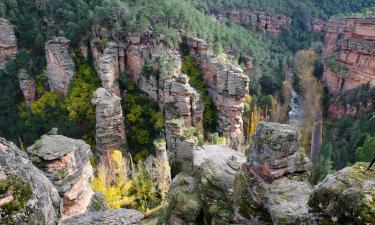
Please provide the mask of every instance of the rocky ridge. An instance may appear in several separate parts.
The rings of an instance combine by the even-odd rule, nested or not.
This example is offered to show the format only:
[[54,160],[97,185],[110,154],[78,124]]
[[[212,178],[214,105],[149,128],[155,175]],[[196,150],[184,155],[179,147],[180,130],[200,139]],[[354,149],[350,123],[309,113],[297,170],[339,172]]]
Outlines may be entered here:
[[14,30],[11,24],[8,20],[1,18],[0,19],[0,69],[2,69],[5,65],[7,59],[10,58],[15,58],[15,57],[17,53],[17,41],[14,32]]
[[230,147],[237,150],[241,148],[244,140],[242,115],[244,110],[245,96],[248,92],[249,81],[249,77],[244,74],[241,68],[219,61],[213,53],[209,51],[209,45],[201,39],[187,37],[186,44],[190,53],[196,60],[201,69],[208,88],[209,94],[212,98],[215,105],[219,112],[219,130],[227,139]]
[[48,82],[50,90],[55,91],[67,95],[70,83],[74,76],[75,72],[75,65],[72,58],[70,56],[68,50],[70,41],[64,37],[56,37],[45,44],[46,55],[47,63],[47,72]]

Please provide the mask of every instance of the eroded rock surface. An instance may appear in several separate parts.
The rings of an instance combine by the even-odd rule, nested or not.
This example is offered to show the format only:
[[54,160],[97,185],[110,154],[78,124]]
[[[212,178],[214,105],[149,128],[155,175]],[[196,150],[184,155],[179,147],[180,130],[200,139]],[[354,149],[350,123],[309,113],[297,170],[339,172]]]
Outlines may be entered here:
[[23,94],[25,102],[26,105],[29,106],[35,101],[36,88],[36,84],[34,79],[28,74],[24,72],[20,72],[19,74],[19,78],[20,88]]
[[227,138],[230,147],[237,150],[241,148],[244,140],[242,115],[244,110],[245,96],[248,92],[249,81],[249,77],[243,74],[242,69],[226,63],[219,61],[214,54],[208,51],[209,45],[202,40],[188,37],[186,43],[191,55],[195,58],[202,71],[206,83],[208,87],[209,94],[212,98],[215,105],[219,112],[219,131]]
[[375,172],[366,170],[368,165],[364,163],[358,163],[350,167],[347,167],[334,174],[329,175],[319,184],[315,187],[310,197],[309,204],[315,214],[319,215],[318,224],[372,224],[375,220],[375,213],[374,209],[375,205]]
[[90,158],[92,154],[89,146],[83,140],[77,140],[58,135],[43,135],[35,144],[27,148],[27,151],[31,156],[32,161],[41,169],[53,184],[54,184],[63,200],[63,212],[62,217],[68,217],[79,214],[84,213],[90,204],[94,193],[90,185],[93,174],[93,169],[90,163]]
[[59,225],[78,225],[76,224],[85,225],[139,225],[143,218],[143,214],[138,211],[130,209],[113,209],[105,211],[97,212],[90,212],[83,214],[75,216],[71,218],[60,221]]
[[242,25],[255,31],[266,31],[271,33],[278,34],[282,31],[282,26],[289,26],[293,20],[289,17],[284,15],[274,14],[259,11],[253,12],[248,11],[244,10],[235,11],[221,11],[214,15],[219,22],[225,22],[226,19],[233,21],[238,25]]
[[0,224],[43,224],[52,225],[56,223],[62,209],[61,200],[56,189],[46,176],[30,162],[25,153],[20,151],[14,144],[9,142],[2,138],[0,138],[0,184],[1,188],[0,193]]
[[0,19],[0,69],[1,69],[5,66],[6,60],[10,58],[10,59],[15,58],[15,57],[17,53],[17,41],[14,32],[14,30],[11,24],[8,20],[1,18]]
[[123,114],[121,104],[121,98],[109,91],[104,88],[99,88],[95,91],[92,103],[96,105],[96,149],[99,155],[103,157],[109,156],[113,150],[119,150],[125,153],[125,146],[126,142],[125,129]]
[[346,18],[336,21],[330,21],[327,25],[327,29],[323,51],[323,55],[325,62],[323,78],[327,85],[331,93],[337,94],[335,93],[344,92],[356,88],[364,84],[368,83],[372,86],[375,86],[375,18]]
[[47,42],[45,46],[47,62],[47,72],[48,82],[50,90],[56,91],[61,93],[67,95],[70,83],[75,73],[75,66],[73,60],[70,56],[68,50],[70,41],[64,37],[57,37]]

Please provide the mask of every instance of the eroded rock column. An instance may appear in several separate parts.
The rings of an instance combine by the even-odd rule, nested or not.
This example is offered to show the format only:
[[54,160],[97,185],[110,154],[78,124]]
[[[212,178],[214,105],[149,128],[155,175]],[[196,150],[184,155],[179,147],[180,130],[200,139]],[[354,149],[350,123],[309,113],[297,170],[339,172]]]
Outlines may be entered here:
[[20,72],[19,74],[19,78],[20,88],[23,94],[25,102],[26,105],[29,106],[35,101],[36,87],[35,80],[28,74],[24,72]]
[[69,85],[75,73],[75,66],[73,60],[70,56],[68,50],[70,41],[64,37],[57,37],[52,40],[48,41],[45,46],[47,62],[47,72],[48,82],[50,90],[55,91],[67,95],[69,89]]
[[96,105],[96,149],[98,153],[101,157],[106,157],[110,155],[113,150],[119,150],[125,153],[125,146],[126,142],[125,129],[123,114],[121,104],[121,98],[114,94],[104,88],[100,88],[95,91],[92,103]]
[[1,69],[5,66],[7,58],[8,59],[14,59],[17,53],[17,41],[15,36],[13,27],[12,26],[8,20],[1,18],[0,19],[0,69]]

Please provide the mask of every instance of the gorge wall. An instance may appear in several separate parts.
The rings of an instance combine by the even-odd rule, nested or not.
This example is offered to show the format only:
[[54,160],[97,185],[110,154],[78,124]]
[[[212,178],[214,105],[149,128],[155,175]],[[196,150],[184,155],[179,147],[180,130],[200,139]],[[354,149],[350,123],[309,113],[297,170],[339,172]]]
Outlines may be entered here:
[[15,36],[13,27],[12,26],[8,20],[1,18],[0,19],[0,69],[1,69],[5,66],[6,60],[6,59],[11,58],[15,58],[15,57],[17,53],[17,41]]
[[282,26],[289,26],[293,20],[289,17],[284,15],[273,14],[265,12],[257,11],[253,12],[242,10],[238,10],[236,11],[221,11],[213,15],[217,20],[221,22],[225,22],[225,20],[229,20],[239,25],[242,25],[246,27],[255,31],[264,31],[276,34],[278,34],[281,32]]
[[368,83],[372,86],[375,86],[375,18],[344,18],[337,21],[331,21],[327,23],[325,41],[323,50],[324,64],[324,71],[323,78],[327,85],[331,93],[335,94],[357,88],[364,84]]

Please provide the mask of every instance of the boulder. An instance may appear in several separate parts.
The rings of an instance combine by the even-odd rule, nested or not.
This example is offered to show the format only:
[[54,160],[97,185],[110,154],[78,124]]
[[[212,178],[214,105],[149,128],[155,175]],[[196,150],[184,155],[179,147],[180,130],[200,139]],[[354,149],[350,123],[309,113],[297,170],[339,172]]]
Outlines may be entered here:
[[59,225],[103,225],[139,225],[143,218],[143,214],[138,211],[130,209],[114,209],[110,210],[97,212],[90,212],[82,214],[66,219],[59,221]]
[[46,55],[47,63],[47,72],[48,82],[50,90],[55,91],[67,95],[68,93],[70,83],[74,76],[75,72],[75,65],[68,51],[70,41],[64,37],[56,37],[45,44]]
[[374,224],[375,220],[375,172],[366,170],[367,166],[367,163],[358,163],[350,167],[347,167],[333,174],[328,175],[322,182],[315,186],[309,200],[309,205],[313,213],[318,215],[318,224]]
[[4,68],[7,59],[14,59],[17,53],[17,42],[13,27],[12,27],[11,23],[7,20],[2,18],[0,18],[0,69]]
[[204,145],[193,152],[193,163],[195,176],[198,182],[202,200],[204,205],[204,216],[207,224],[223,225],[233,223],[235,214],[233,206],[234,202],[233,196],[235,175],[237,171],[241,168],[241,166],[246,160],[244,155],[236,151],[225,146],[215,145]]
[[62,217],[67,217],[85,212],[89,206],[94,193],[90,185],[93,174],[93,169],[90,163],[90,158],[92,154],[89,146],[83,141],[69,138],[59,135],[44,135],[32,145],[26,149],[30,156],[31,160],[41,169],[53,184],[54,184],[62,198],[64,207]]
[[14,144],[9,142],[2,138],[0,138],[0,224],[18,224],[22,225],[31,224],[41,224],[52,225],[56,223],[62,209],[61,200],[56,189],[44,174],[31,163],[26,154],[18,149]]

